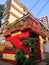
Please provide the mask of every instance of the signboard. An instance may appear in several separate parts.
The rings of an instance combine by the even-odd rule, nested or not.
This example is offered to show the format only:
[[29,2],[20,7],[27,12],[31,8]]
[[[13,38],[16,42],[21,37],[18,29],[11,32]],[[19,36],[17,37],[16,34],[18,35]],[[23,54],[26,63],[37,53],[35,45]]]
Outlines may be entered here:
[[17,32],[10,35],[13,36],[18,35],[23,33],[21,32]]
[[15,60],[15,54],[3,53],[3,59],[6,59]]

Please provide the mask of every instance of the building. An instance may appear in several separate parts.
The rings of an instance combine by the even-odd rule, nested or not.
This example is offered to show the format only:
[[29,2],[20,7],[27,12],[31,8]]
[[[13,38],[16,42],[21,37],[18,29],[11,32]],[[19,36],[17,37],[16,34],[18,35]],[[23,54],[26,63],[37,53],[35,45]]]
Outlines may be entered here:
[[[8,42],[9,41],[12,44],[13,47],[12,47],[12,52],[14,53],[13,55],[11,54],[11,50],[9,50],[10,47],[8,47],[8,53],[7,50],[4,50],[3,57],[4,60],[8,60],[8,62],[10,62],[13,63],[15,61],[15,57],[14,57],[15,56],[15,51],[16,49],[22,49],[23,48],[23,50],[25,52],[26,55],[29,55],[29,53],[28,50],[24,46],[22,46],[22,39],[26,38],[27,37],[37,38],[38,39],[38,41],[37,41],[37,46],[38,46],[38,59],[37,59],[37,62],[40,62],[41,61],[41,50],[40,50],[40,42],[39,41],[41,41],[39,39],[40,34],[42,36],[44,37],[44,34],[39,25],[39,22],[36,20],[37,19],[32,16],[32,15],[28,14],[23,17],[23,16],[21,20],[22,20],[23,23],[22,25],[19,25],[19,27],[12,31],[12,30],[9,31],[9,30],[4,33],[4,37],[5,37],[5,44],[6,44],[6,40]],[[7,43],[8,45],[11,46],[11,45],[9,45],[9,43]],[[10,55],[9,52],[10,52]],[[7,33],[7,32],[9,32]],[[9,34],[9,33],[11,33]],[[15,48],[13,49],[13,48]],[[12,29],[12,28],[11,29]],[[41,31],[42,31],[42,32]],[[20,40],[21,39],[21,40]],[[27,51],[27,52],[26,52]],[[12,56],[11,55],[12,55]],[[14,55],[14,56],[13,56]],[[6,57],[5,56],[6,56]],[[12,58],[13,57],[13,58]],[[14,59],[14,60],[13,60]],[[10,60],[11,60],[11,61]]]
[[45,16],[41,18],[43,20],[41,20],[46,28],[48,28],[48,18],[49,17]]
[[[38,21],[36,20],[36,18],[35,18],[32,15],[30,15],[30,13],[29,14],[27,14],[28,13],[27,9],[24,7],[25,6],[18,1],[18,0],[7,0],[6,4],[5,4],[5,7],[4,7],[4,13],[3,13],[2,26],[4,29],[5,30],[6,27],[7,27],[8,24],[11,24],[14,23],[15,21],[17,22],[16,20],[17,20],[22,17],[21,21],[23,22],[23,24],[18,26],[18,27],[15,27],[16,29],[13,30],[13,28],[10,27],[10,30],[8,30],[6,32],[4,31],[4,34],[3,34],[5,38],[5,41],[10,41],[13,44],[14,48],[19,49],[22,48],[22,46],[21,46],[22,43],[21,42],[23,42],[20,39],[24,39],[25,37],[28,37],[31,36],[32,37],[38,38],[38,41],[37,44],[38,44],[38,59],[39,61],[38,62],[40,62],[41,60],[40,42],[39,42],[39,35],[43,36],[44,38],[45,35],[41,29]],[[11,59],[11,57],[14,57],[10,55],[10,56],[8,56],[8,58],[7,57],[5,58],[5,56],[7,56],[9,53],[7,53],[7,55],[3,53],[3,59],[6,59],[6,60],[11,60],[12,63],[12,60],[14,61],[13,59]],[[23,47],[23,50],[26,53],[26,55],[30,53],[26,52],[25,48]],[[13,24],[12,26],[16,25],[17,23]],[[11,54],[11,50],[9,50]],[[9,45],[9,43],[7,43]],[[29,51],[27,50],[27,51]],[[13,51],[13,52],[15,52]],[[26,15],[25,14],[26,14]],[[25,16],[24,16],[25,15]],[[42,31],[42,32],[41,32]],[[6,43],[5,43],[6,44]],[[10,45],[11,46],[11,45]],[[15,49],[14,49],[15,50]],[[5,51],[6,52],[6,51]],[[11,56],[11,57],[10,56]]]
[[27,10],[24,5],[17,0],[7,0],[4,7],[3,17],[2,22],[2,28],[6,28],[7,24],[11,24],[12,23],[16,20],[22,17],[23,17],[23,14],[24,16],[27,12]]
[[49,28],[49,19],[48,21],[48,30]]

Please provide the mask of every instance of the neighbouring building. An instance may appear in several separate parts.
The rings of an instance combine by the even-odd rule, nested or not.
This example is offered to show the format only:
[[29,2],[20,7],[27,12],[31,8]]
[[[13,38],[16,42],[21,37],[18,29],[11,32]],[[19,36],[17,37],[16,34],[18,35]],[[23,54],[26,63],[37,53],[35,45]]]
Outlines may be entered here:
[[24,16],[27,12],[27,10],[24,5],[17,0],[7,0],[4,7],[3,17],[2,22],[2,28],[6,28],[7,24],[11,24],[12,23],[16,20]]
[[48,18],[49,17],[45,16],[41,18],[43,23],[46,28],[48,28]]
[[49,28],[49,19],[48,21],[48,30]]

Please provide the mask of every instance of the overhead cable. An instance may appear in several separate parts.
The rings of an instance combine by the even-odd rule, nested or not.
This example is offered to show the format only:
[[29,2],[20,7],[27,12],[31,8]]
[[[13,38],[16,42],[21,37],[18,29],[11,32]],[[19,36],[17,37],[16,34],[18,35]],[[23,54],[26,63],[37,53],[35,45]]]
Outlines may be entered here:
[[49,2],[49,0],[44,4],[44,5],[39,11],[36,15],[37,17],[41,12],[46,6]]
[[38,4],[40,0],[36,0],[38,1],[30,8],[30,11]]

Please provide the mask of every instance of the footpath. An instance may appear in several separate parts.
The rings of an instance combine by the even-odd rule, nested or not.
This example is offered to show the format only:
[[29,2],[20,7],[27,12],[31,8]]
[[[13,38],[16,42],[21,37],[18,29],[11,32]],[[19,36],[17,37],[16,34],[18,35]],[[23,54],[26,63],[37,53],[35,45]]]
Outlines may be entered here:
[[1,57],[0,60],[0,65],[14,65],[9,63],[8,63],[1,60]]
[[[49,59],[44,59],[46,60],[43,60],[39,63],[36,65],[49,65]],[[14,65],[7,62],[5,62],[0,59],[0,65]]]
[[36,65],[49,65],[49,58],[44,60],[43,60],[39,63]]
[[0,61],[0,65],[14,65],[3,61]]

